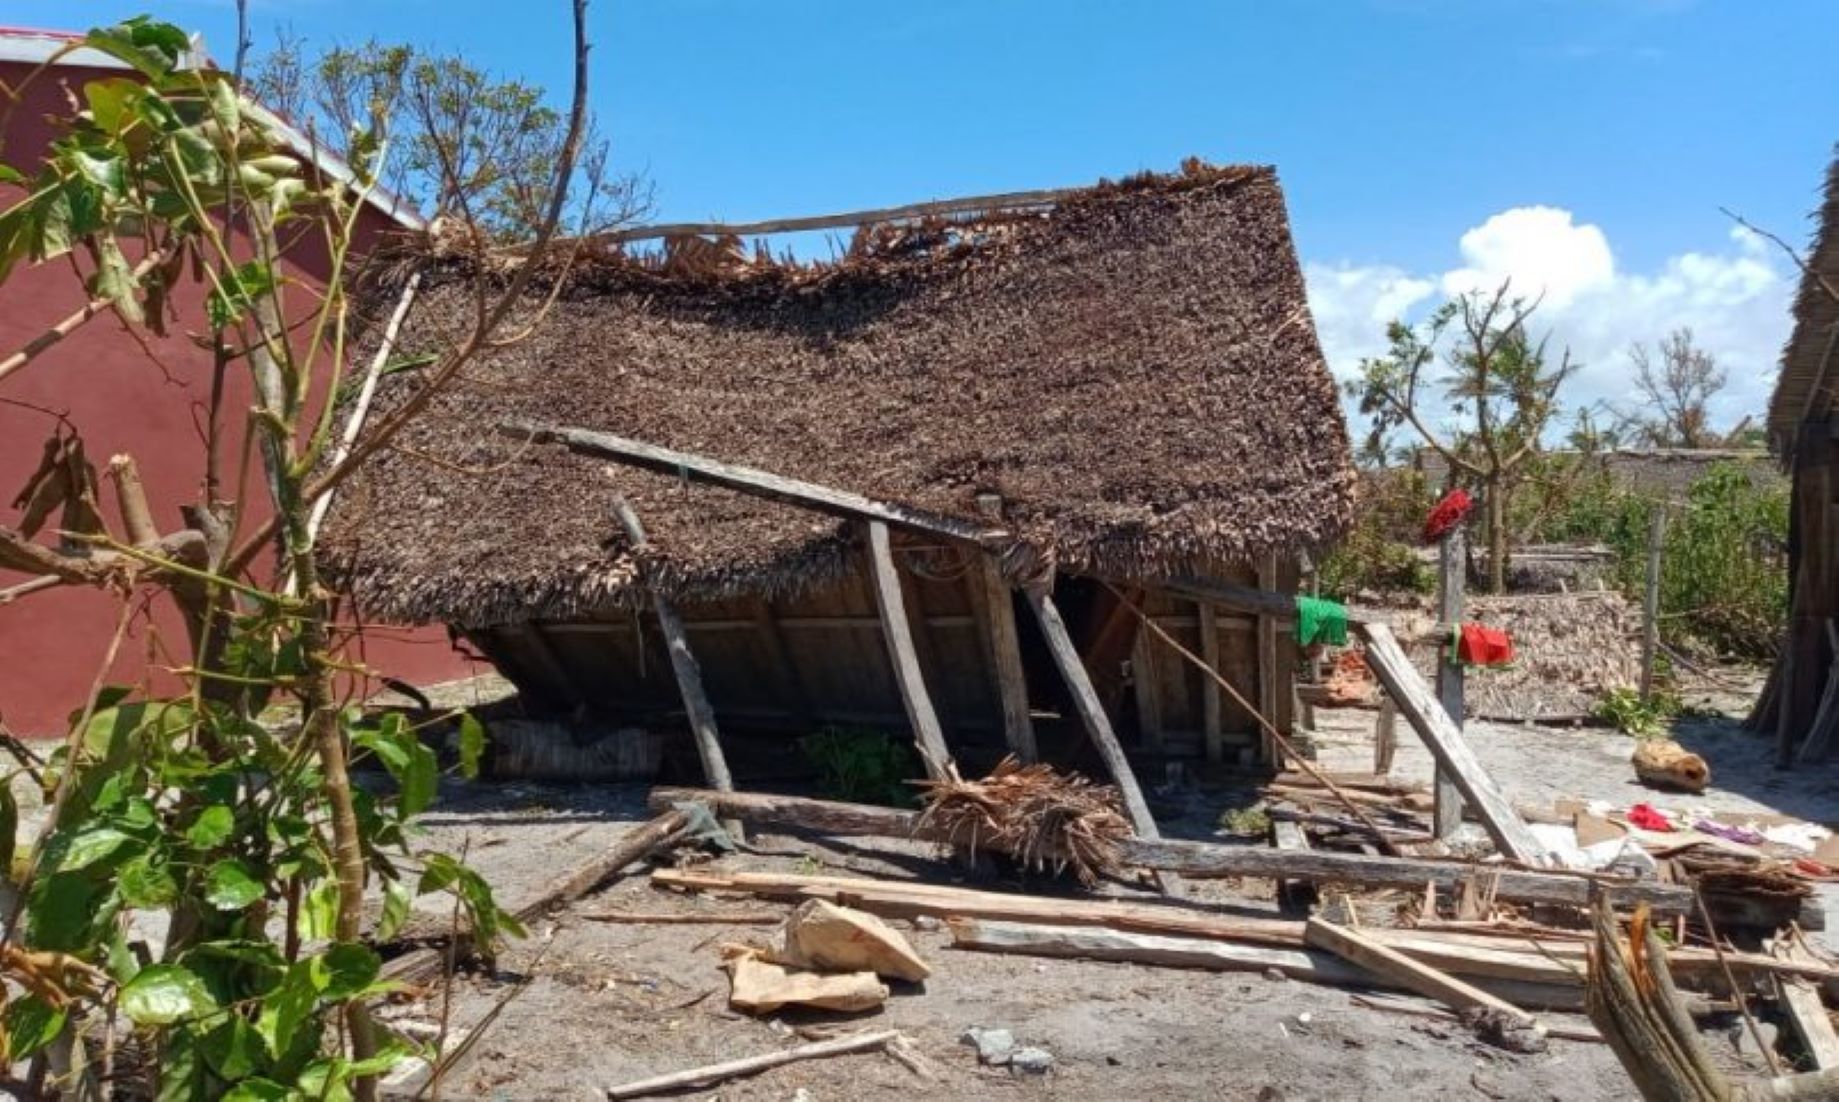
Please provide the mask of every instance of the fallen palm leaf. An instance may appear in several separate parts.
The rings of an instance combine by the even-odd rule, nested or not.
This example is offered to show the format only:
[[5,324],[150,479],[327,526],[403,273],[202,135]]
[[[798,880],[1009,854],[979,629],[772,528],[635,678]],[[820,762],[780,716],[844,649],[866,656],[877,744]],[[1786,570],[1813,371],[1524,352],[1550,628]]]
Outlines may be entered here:
[[1027,868],[1059,873],[1070,869],[1088,887],[1102,875],[1118,873],[1123,867],[1120,842],[1133,833],[1117,790],[1042,764],[1024,765],[1010,755],[982,780],[966,781],[951,766],[945,778],[923,782],[921,824],[923,831],[935,832],[974,853],[985,848],[1014,856]]

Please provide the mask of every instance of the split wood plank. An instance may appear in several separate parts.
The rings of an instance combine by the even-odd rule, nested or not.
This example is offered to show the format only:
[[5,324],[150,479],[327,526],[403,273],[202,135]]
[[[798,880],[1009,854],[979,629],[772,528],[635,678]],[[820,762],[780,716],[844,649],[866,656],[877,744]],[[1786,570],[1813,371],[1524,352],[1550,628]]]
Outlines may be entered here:
[[[1201,686],[1203,707],[1202,727],[1206,760],[1211,763],[1221,763],[1224,757],[1223,704],[1222,694],[1216,682],[1203,677]],[[1215,606],[1196,602],[1198,627],[1202,656],[1208,668],[1218,674],[1222,672],[1221,651],[1218,635],[1219,627]]]
[[1481,764],[1442,705],[1428,690],[1387,625],[1361,622],[1356,628],[1367,643],[1366,659],[1382,684],[1466,801],[1471,805],[1500,852],[1510,859],[1536,868],[1550,863],[1546,851]]
[[693,1087],[702,1087],[753,1074],[788,1063],[825,1058],[885,1048],[903,1036],[898,1030],[884,1030],[805,1044],[791,1048],[641,1080],[608,1089],[605,1096],[613,1101],[681,1091]]
[[[589,894],[631,864],[681,841],[687,833],[691,822],[686,814],[673,808],[622,836],[611,849],[557,879],[534,897],[511,912],[520,924],[529,924],[555,908]],[[382,978],[411,984],[427,982],[441,973],[450,948],[445,944],[409,952],[384,964]],[[474,948],[470,929],[453,933],[458,943],[452,949],[458,959]]]
[[1159,838],[1159,832],[1131,767],[1118,741],[1055,604],[1045,591],[1027,590],[1026,596],[1040,626],[1054,660],[1071,693],[1086,730],[1118,787],[1137,836],[1147,839]]
[[1000,545],[1010,534],[981,524],[872,499],[853,493],[611,434],[584,429],[513,421],[500,424],[501,433],[535,441],[561,443],[571,450],[683,478],[689,478],[835,516],[878,521],[990,546]]
[[[1121,858],[1129,865],[1200,878],[1257,877],[1421,890],[1426,883],[1435,883],[1440,891],[1455,893],[1462,883],[1481,874],[1498,879],[1497,898],[1514,902],[1587,906],[1593,887],[1601,886],[1616,905],[1625,908],[1646,902],[1657,914],[1690,914],[1696,906],[1690,888],[1656,881],[1486,866],[1464,861],[1354,854],[1320,850],[1279,852],[1265,847],[1138,837],[1120,841]],[[874,836],[917,839],[952,844],[963,840],[921,827],[918,813],[868,805],[755,793],[726,794],[703,789],[657,788],[649,798],[655,808],[686,802],[706,803],[717,816],[734,817],[760,825],[796,826],[842,836]]]
[[[1376,987],[1410,990],[1397,982],[1317,949],[1250,946],[1185,937],[1135,933],[1102,927],[1041,925],[968,917],[948,918],[954,948],[1068,959],[1081,959],[1233,972],[1277,970],[1288,977],[1307,982],[1372,989]],[[1581,987],[1527,983],[1509,980],[1481,980],[1488,992],[1519,1005],[1555,1010],[1578,1010],[1584,1003]]]
[[1306,923],[1305,938],[1309,945],[1328,951],[1397,985],[1442,1002],[1458,1011],[1474,1009],[1497,1012],[1525,1028],[1540,1029],[1536,1019],[1524,1010],[1473,985],[1419,961],[1348,928],[1335,925],[1315,916]]
[[[1256,617],[1256,633],[1259,703],[1261,713],[1273,724],[1279,723],[1280,696],[1286,685],[1292,685],[1294,678],[1293,662],[1288,670],[1282,665],[1277,639],[1278,620],[1273,615],[1261,614]],[[1263,557],[1259,564],[1259,588],[1272,593],[1278,592],[1279,576],[1277,556],[1273,553]],[[1279,763],[1283,758],[1270,732],[1260,729],[1260,761],[1266,764]],[[1213,606],[1202,602],[1201,607],[1211,612]]]
[[[1777,976],[1776,980],[1781,1002],[1794,1032],[1799,1037],[1818,1071],[1839,1068],[1839,1034],[1835,1030],[1822,998],[1819,986],[1808,979],[1789,976]],[[1782,960],[1804,962],[1813,961],[1812,954],[1791,939],[1776,944],[1774,954]]]
[[[1301,823],[1276,818],[1272,823],[1272,841],[1274,848],[1280,852],[1293,853],[1307,852],[1311,849],[1305,829]],[[1279,880],[1278,885],[1279,896],[1292,905],[1307,908],[1314,900],[1312,886],[1308,881],[1296,880]]]
[[[1458,524],[1443,536],[1439,544],[1439,617],[1445,623],[1460,623],[1463,614],[1466,573],[1466,552],[1463,528]],[[1446,645],[1437,648],[1436,685],[1439,702],[1461,738],[1465,720],[1465,671]],[[1447,769],[1439,762],[1434,772],[1433,791],[1434,795],[1433,826],[1436,838],[1446,841],[1452,839],[1462,825],[1463,809],[1461,793]]]
[[[690,646],[684,623],[673,601],[659,588],[648,586],[690,728],[695,740],[706,779],[718,791],[733,791],[734,785],[721,743],[715,713],[704,687],[698,662]],[[649,548],[647,537],[640,518],[627,500],[619,496],[614,503],[614,512],[636,559],[642,563]],[[729,827],[730,833],[738,833],[738,825]]]
[[1390,774],[1396,752],[1397,740],[1397,707],[1388,694],[1383,694],[1375,723],[1374,773],[1384,776]]
[[883,521],[869,521],[868,530],[872,582],[893,673],[923,762],[929,776],[936,780],[947,778],[951,759],[937,715],[924,681],[896,566],[892,557],[890,532]]
[[[978,553],[968,584],[982,629],[1001,710],[1005,740],[1011,751],[1024,763],[1034,763],[1039,757],[1030,709],[1025,672],[1015,617],[1013,594],[994,552]],[[1002,506],[1000,496],[985,494],[978,497],[978,508],[988,522],[1000,523]]]

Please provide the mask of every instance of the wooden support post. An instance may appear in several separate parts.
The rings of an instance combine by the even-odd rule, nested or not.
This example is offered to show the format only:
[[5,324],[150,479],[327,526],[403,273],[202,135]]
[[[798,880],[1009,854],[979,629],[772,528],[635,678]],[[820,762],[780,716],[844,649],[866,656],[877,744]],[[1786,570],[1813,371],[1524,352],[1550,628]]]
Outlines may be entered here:
[[1397,706],[1389,694],[1382,692],[1375,728],[1374,773],[1381,776],[1389,775],[1396,751],[1397,735]]
[[[1039,757],[1031,718],[1025,672],[1015,620],[1012,590],[1003,575],[996,557],[992,552],[979,552],[969,585],[980,618],[1001,711],[1005,739],[1011,751],[1023,762],[1032,763]],[[979,510],[994,523],[1001,521],[1001,498],[986,494],[978,497]]]
[[1125,756],[1057,609],[1048,593],[1030,589],[1026,594],[1056,664],[1069,688],[1086,729],[1118,786],[1137,836],[1158,839],[1159,833],[1128,760]]
[[[1466,557],[1463,527],[1456,525],[1442,537],[1439,547],[1439,618],[1444,623],[1459,624],[1462,619],[1466,576]],[[1465,703],[1464,669],[1446,645],[1438,647],[1437,684],[1439,703],[1454,725],[1459,739],[1464,725]],[[1440,763],[1435,771],[1434,794],[1434,826],[1436,837],[1443,840],[1452,838],[1462,823],[1462,802],[1460,793],[1446,769]]]
[[[1203,708],[1203,733],[1206,759],[1209,763],[1220,764],[1224,757],[1223,709],[1222,694],[1217,684],[1210,679],[1202,678]],[[1203,603],[1196,603],[1197,622],[1200,635],[1202,656],[1208,668],[1216,673],[1222,672],[1218,630],[1217,613],[1213,606]],[[1261,686],[1263,674],[1260,670]]]
[[1666,517],[1664,504],[1656,503],[1651,512],[1648,535],[1642,625],[1640,692],[1643,703],[1652,701],[1655,682],[1655,669],[1659,631],[1659,608],[1662,555]]
[[[683,621],[673,601],[660,590],[650,587],[653,608],[659,622],[674,675],[685,706],[686,716],[697,746],[705,776],[712,787],[724,792],[733,790],[733,780],[721,746],[715,714],[704,688],[698,663],[690,647]],[[647,547],[647,538],[640,519],[629,503],[622,497],[614,501],[614,512],[636,558],[641,560]],[[744,840],[739,821],[729,821],[723,826],[738,839]]]
[[1431,752],[1441,772],[1447,773],[1463,798],[1473,807],[1502,855],[1536,868],[1549,864],[1546,851],[1475,756],[1458,727],[1424,683],[1387,625],[1360,621],[1355,628],[1367,643],[1367,660],[1377,677]]
[[1145,747],[1159,753],[1165,744],[1159,694],[1161,677],[1154,643],[1147,632],[1138,631],[1133,647],[1131,661],[1138,725]]
[[890,533],[884,521],[872,520],[867,525],[873,587],[894,675],[917,745],[929,776],[937,780],[946,777],[951,758],[944,741],[943,732],[924,682],[896,567],[892,555]]
[[[1294,680],[1293,664],[1285,666],[1277,641],[1277,618],[1267,614],[1259,614],[1256,619],[1259,706],[1266,719],[1274,725],[1280,724],[1280,696]],[[1278,560],[1275,554],[1266,554],[1259,563],[1258,582],[1261,591],[1276,594],[1279,586]],[[1260,727],[1260,762],[1275,766],[1282,758],[1270,734]],[[1296,711],[1292,699],[1292,715]],[[1313,728],[1313,714],[1309,722]]]

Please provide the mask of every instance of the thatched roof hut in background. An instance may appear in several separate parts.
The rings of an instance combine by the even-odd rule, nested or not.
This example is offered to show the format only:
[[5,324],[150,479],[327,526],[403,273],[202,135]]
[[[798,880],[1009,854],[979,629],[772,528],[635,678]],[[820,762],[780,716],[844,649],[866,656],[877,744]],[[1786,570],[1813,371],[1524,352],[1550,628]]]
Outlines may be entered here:
[[[1781,764],[1822,756],[1839,720],[1839,696],[1826,686],[1838,655],[1832,641],[1839,605],[1839,516],[1835,516],[1834,441],[1839,394],[1839,161],[1837,157],[1828,172],[1815,236],[1794,308],[1795,325],[1783,353],[1781,370],[1769,407],[1768,430],[1771,447],[1789,470],[1793,483],[1790,522],[1790,613],[1782,651],[1751,722],[1776,734]],[[1826,730],[1819,738],[1806,738],[1818,722]],[[1830,695],[1835,701],[1823,717],[1820,705]],[[1796,749],[1797,745],[1814,747],[1812,753]]]
[[[552,311],[525,341],[483,357],[340,496],[326,538],[328,565],[370,618],[452,624],[498,662],[535,707],[571,707],[653,719],[676,699],[644,617],[638,565],[609,511],[617,494],[630,500],[650,534],[644,577],[683,604],[723,728],[902,723],[863,572],[860,531],[846,521],[508,438],[497,426],[522,420],[597,429],[957,518],[980,518],[980,500],[1000,499],[1001,520],[1058,568],[1060,598],[1095,676],[1121,701],[1136,626],[1095,578],[1153,591],[1158,580],[1194,574],[1293,584],[1298,558],[1335,540],[1350,522],[1355,477],[1335,386],[1317,342],[1276,176],[1269,167],[1189,167],[1057,195],[1051,205],[865,226],[836,261],[803,265],[744,255],[736,241],[680,236],[655,256],[596,248],[572,269]],[[949,731],[1000,730],[984,605],[963,550],[907,539],[899,555],[930,680]],[[1165,654],[1134,669],[1142,734],[1154,744],[1207,733],[1216,751],[1255,730],[1249,718],[1215,702],[1177,658]],[[1166,625],[1218,660],[1251,699],[1287,703],[1291,660],[1258,660],[1250,623],[1151,594]],[[437,350],[471,320],[473,261],[430,257],[397,354]],[[1032,706],[1063,712],[1052,675],[1023,624]],[[411,370],[384,378],[378,409],[401,403],[420,384]]]

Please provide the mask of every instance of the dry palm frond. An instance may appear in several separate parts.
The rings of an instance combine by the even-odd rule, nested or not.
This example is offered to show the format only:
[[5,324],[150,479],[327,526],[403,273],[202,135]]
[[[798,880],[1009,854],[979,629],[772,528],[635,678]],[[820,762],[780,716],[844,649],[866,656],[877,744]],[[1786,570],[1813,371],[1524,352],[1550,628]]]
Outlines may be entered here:
[[1010,854],[1030,869],[1062,872],[1070,869],[1086,886],[1095,883],[1100,874],[1114,874],[1121,868],[1120,841],[1132,833],[1117,790],[1042,764],[1024,765],[1010,755],[982,780],[966,781],[951,767],[945,779],[923,782],[921,826],[977,853],[980,849]]

